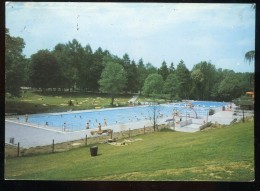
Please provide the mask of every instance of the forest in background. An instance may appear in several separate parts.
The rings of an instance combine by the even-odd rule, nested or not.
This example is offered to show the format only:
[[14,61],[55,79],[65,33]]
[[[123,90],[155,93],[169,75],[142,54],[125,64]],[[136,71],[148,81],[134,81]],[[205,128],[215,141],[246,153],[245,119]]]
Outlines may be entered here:
[[55,46],[53,50],[39,50],[29,58],[24,57],[23,50],[25,43],[22,38],[11,36],[8,29],[6,29],[5,36],[5,91],[13,96],[19,96],[21,91],[21,87],[30,87],[46,91],[64,91],[97,92],[101,92],[113,94],[124,93],[140,93],[147,96],[154,96],[172,100],[190,99],[201,100],[230,101],[246,94],[245,92],[254,90],[254,74],[249,72],[241,73],[237,73],[232,70],[217,68],[209,61],[202,61],[199,63],[195,63],[191,71],[187,68],[184,61],[180,60],[178,64],[162,62],[160,68],[154,67],[152,63],[145,63],[141,57],[138,61],[131,60],[129,55],[125,53],[122,58],[109,52],[109,50],[104,50],[100,47],[93,51],[89,44],[83,45],[75,39],[64,44],[60,43]]

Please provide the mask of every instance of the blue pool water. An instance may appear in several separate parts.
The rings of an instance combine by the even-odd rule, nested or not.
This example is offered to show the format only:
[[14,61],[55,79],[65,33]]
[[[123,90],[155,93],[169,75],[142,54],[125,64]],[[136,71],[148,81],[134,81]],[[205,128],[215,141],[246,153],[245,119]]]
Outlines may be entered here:
[[[206,116],[210,108],[218,108],[228,104],[224,102],[214,102],[196,101],[192,102],[193,108],[189,108],[185,107],[185,103],[165,104],[159,105],[155,107],[153,106],[143,106],[111,109],[93,110],[78,111],[58,113],[41,114],[37,114],[29,115],[28,122],[33,124],[48,127],[46,126],[59,130],[63,130],[65,129],[71,131],[82,130],[86,128],[86,123],[89,122],[90,129],[97,128],[99,123],[100,123],[103,128],[106,120],[107,126],[111,126],[119,124],[123,124],[141,121],[152,119],[154,111],[154,108],[156,108],[156,115],[159,117],[170,118],[172,117],[172,113],[178,111],[181,116],[185,116],[186,114],[192,117],[201,117]],[[19,116],[19,121],[24,123],[25,119],[24,116]]]

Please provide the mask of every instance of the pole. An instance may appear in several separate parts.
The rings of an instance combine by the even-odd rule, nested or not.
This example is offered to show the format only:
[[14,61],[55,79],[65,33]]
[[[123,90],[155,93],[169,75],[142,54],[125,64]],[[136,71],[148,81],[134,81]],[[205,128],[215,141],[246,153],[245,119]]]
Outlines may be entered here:
[[110,139],[112,139],[113,130],[111,130]]
[[18,146],[17,155],[19,158],[20,147],[20,143],[18,141]]
[[130,137],[130,127],[129,129],[129,139]]
[[87,134],[85,140],[85,145],[87,145]]
[[208,124],[208,119],[209,111],[208,109],[207,116],[207,122]]
[[145,133],[145,125],[144,127],[144,135]]
[[53,138],[52,147],[52,153],[54,153],[54,140]]
[[243,114],[243,124],[245,122],[244,117],[244,109],[242,110]]

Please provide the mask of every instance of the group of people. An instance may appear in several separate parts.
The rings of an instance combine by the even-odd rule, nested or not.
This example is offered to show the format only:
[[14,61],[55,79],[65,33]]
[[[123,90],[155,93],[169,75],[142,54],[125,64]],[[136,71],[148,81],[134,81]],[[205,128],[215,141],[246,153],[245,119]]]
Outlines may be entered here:
[[[90,121],[91,120],[87,121],[86,125],[86,129],[89,129],[90,127]],[[101,123],[98,123],[98,128],[100,132],[101,130]],[[107,122],[105,118],[104,121],[104,126],[107,126]],[[97,123],[97,120],[96,121]]]

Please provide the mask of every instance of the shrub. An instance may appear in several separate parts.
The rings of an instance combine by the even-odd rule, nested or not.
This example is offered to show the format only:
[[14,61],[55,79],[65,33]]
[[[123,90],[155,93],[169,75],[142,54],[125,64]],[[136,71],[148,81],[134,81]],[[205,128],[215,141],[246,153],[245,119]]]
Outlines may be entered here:
[[70,99],[68,102],[68,106],[73,106],[73,103]]

